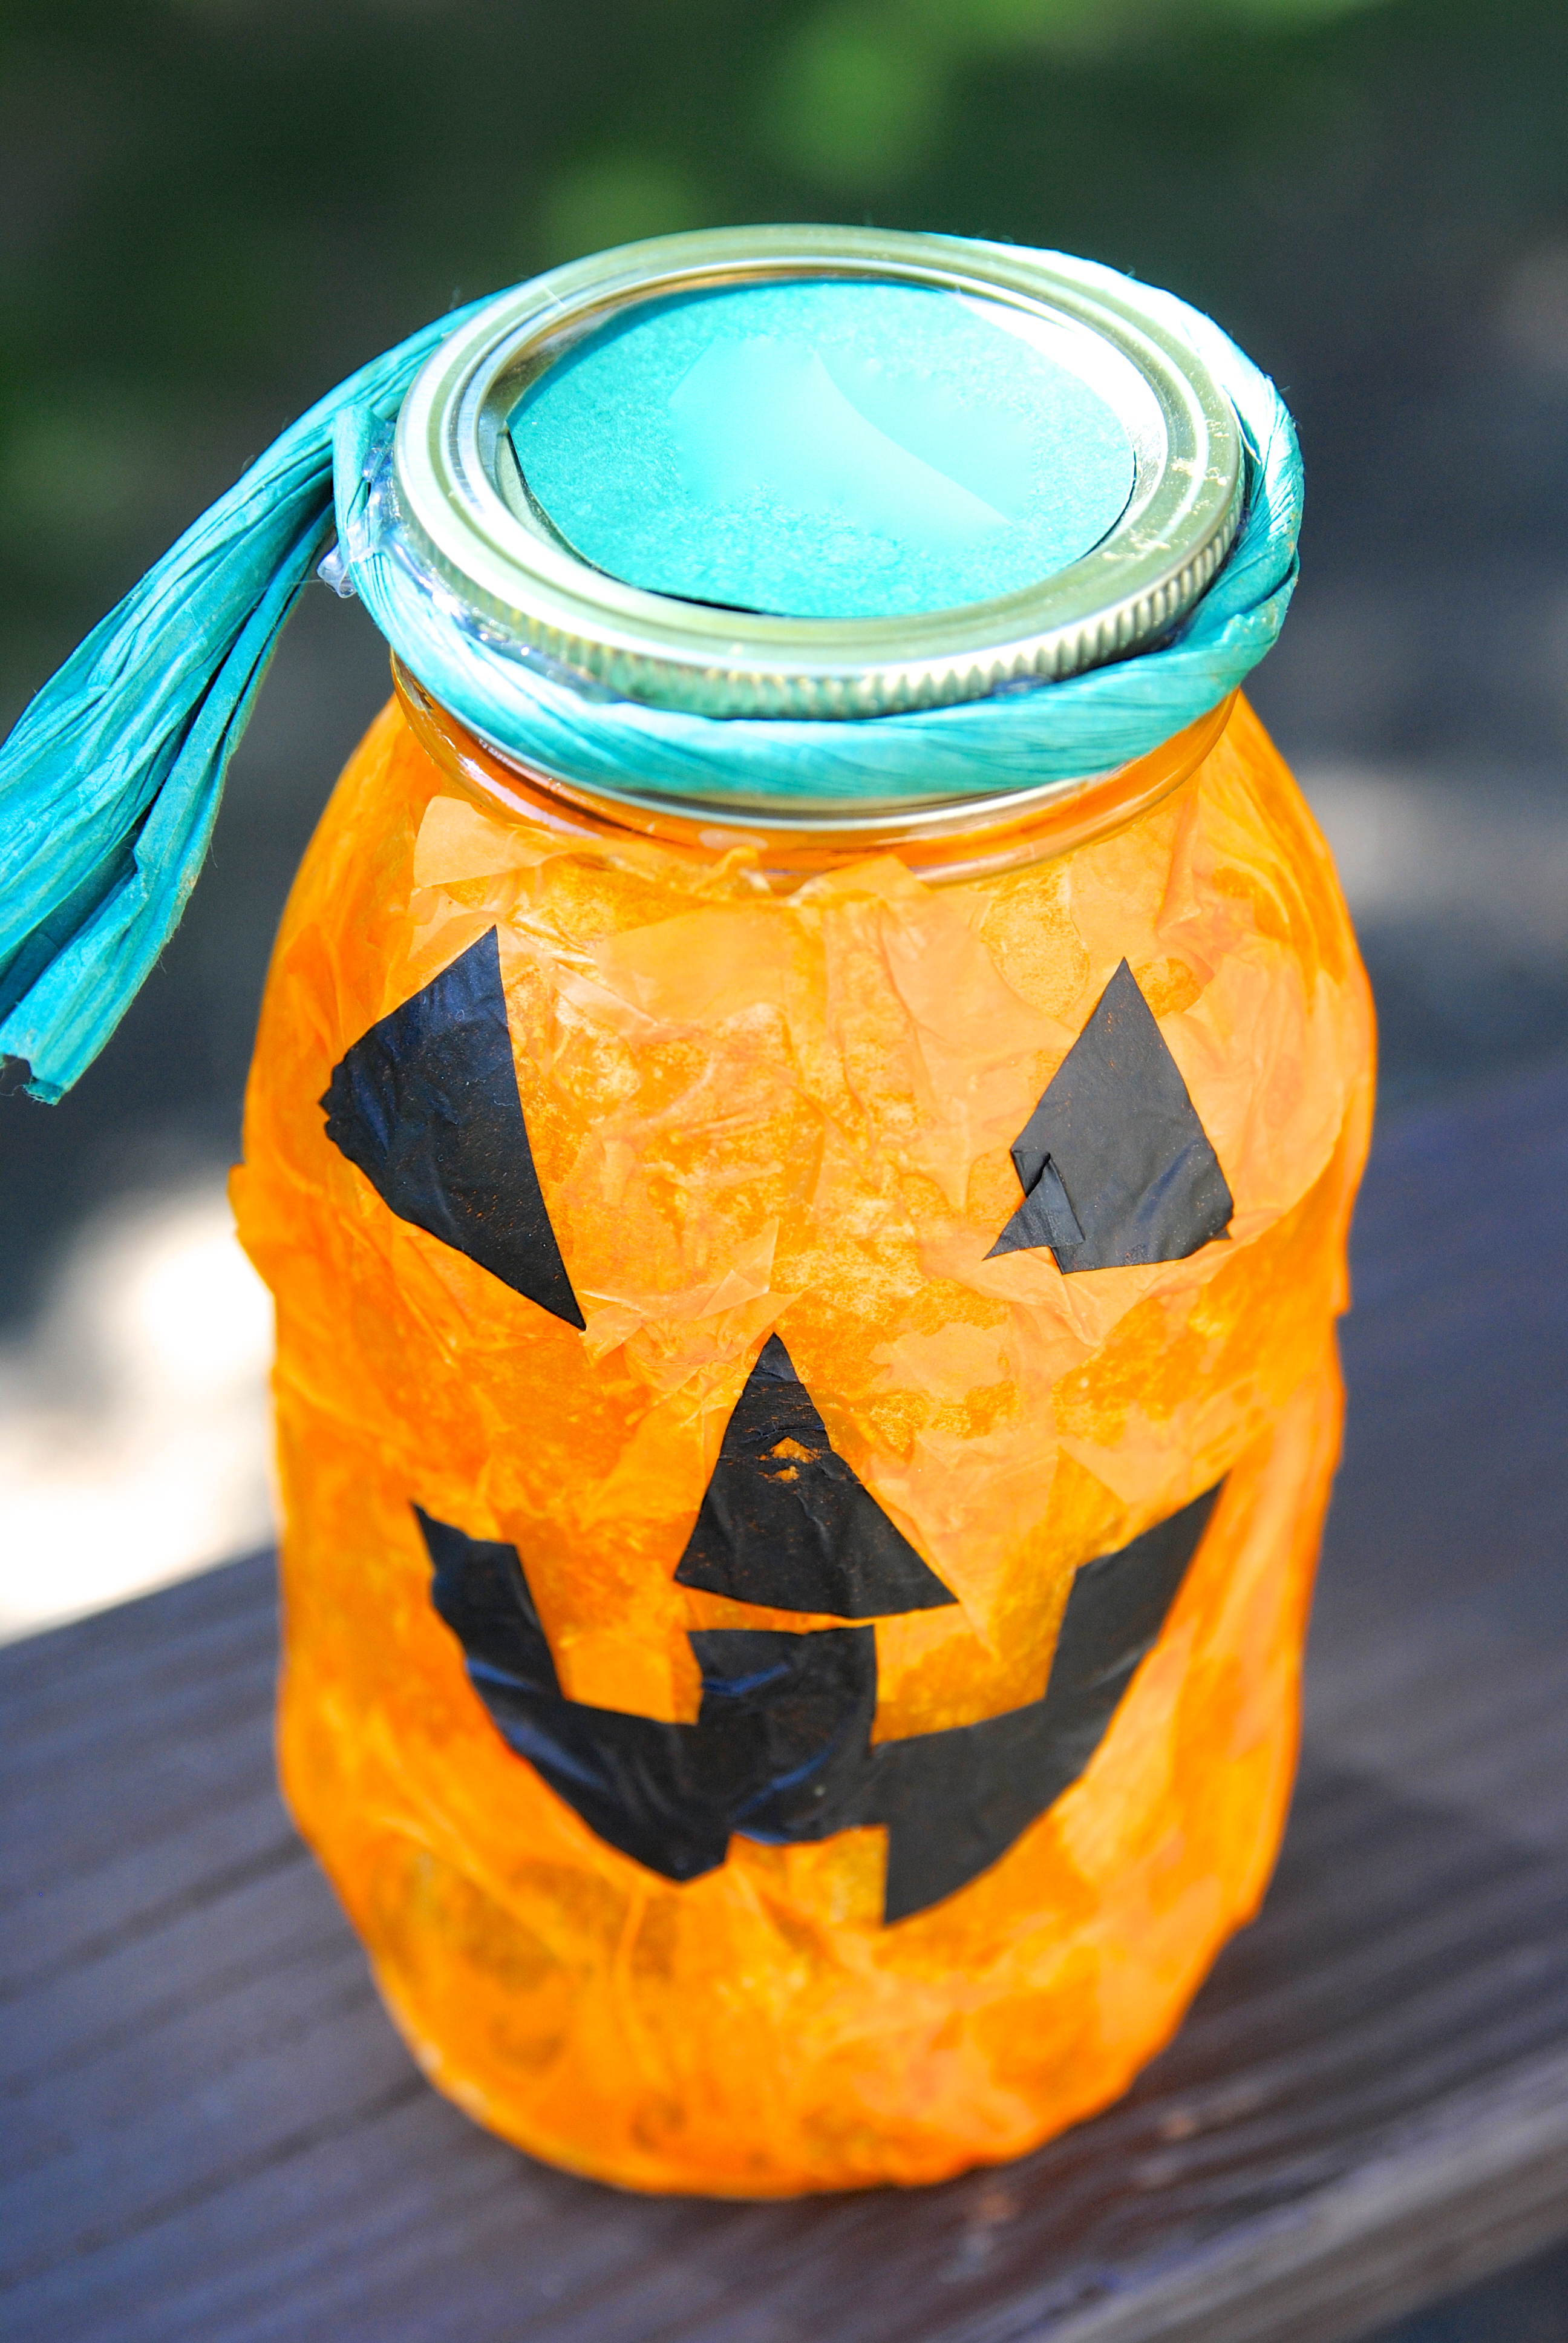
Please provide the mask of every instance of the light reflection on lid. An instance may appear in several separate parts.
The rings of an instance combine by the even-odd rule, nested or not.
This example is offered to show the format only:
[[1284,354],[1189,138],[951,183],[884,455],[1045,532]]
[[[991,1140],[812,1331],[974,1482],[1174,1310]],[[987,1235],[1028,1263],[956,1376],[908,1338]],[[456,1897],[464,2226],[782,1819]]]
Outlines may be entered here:
[[580,558],[628,584],[699,602],[790,617],[832,619],[891,617],[954,608],[1024,588],[1087,554],[1118,521],[1133,486],[1134,451],[1121,417],[1091,383],[1095,349],[1086,337],[1043,332],[1014,307],[913,284],[818,278],[733,287],[648,302],[598,329],[532,385],[510,417],[510,437],[533,505]]

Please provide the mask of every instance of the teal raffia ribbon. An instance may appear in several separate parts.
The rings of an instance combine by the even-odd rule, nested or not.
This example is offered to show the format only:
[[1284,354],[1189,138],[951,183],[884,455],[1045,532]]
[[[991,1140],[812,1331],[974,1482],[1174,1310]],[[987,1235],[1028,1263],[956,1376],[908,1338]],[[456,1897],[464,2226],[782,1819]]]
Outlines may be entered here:
[[424,358],[479,302],[434,323],[361,369],[288,428],[84,640],[28,705],[0,750],[0,1061],[36,1100],[56,1101],[91,1064],[125,1015],[183,912],[207,850],[226,770],[293,604],[329,540],[333,525],[332,429],[346,404],[390,420]]
[[288,612],[329,541],[336,510],[339,566],[412,674],[464,723],[528,764],[588,788],[757,805],[836,795],[849,808],[888,798],[961,799],[1101,771],[1146,753],[1223,699],[1273,644],[1295,581],[1302,480],[1293,427],[1275,387],[1202,313],[1140,287],[1209,364],[1239,413],[1246,448],[1246,501],[1236,544],[1211,588],[1161,647],[1075,677],[947,709],[850,721],[709,719],[614,698],[482,633],[407,558],[383,490],[390,425],[424,357],[483,303],[455,311],[361,369],[299,419],[144,578],[45,685],[0,749],[0,1068],[38,1100],[56,1101],[105,1047],[178,921],[207,849],[226,773]]

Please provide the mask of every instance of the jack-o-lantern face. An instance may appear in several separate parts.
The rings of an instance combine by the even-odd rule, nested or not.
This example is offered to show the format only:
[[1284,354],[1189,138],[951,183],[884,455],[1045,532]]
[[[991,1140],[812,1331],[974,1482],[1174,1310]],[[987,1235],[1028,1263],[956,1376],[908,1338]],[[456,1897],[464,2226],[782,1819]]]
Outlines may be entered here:
[[[978,1722],[872,1743],[879,1677],[874,1622],[953,1604],[957,1598],[832,1447],[819,1412],[776,1332],[763,1342],[734,1409],[676,1577],[678,1584],[755,1608],[863,1623],[794,1632],[734,1626],[690,1633],[703,1690],[695,1723],[670,1723],[566,1697],[518,1550],[416,1511],[434,1571],[433,1603],[461,1644],[470,1681],[504,1740],[608,1844],[673,1881],[694,1879],[725,1863],[732,1834],[770,1845],[818,1841],[867,1824],[888,1829],[885,1921],[923,1911],[986,1871],[1083,1773],[1170,1610],[1218,1494],[1213,1487],[1125,1545],[1078,1567],[1068,1593],[1043,1696]],[[324,1097],[328,1135],[392,1210],[573,1327],[586,1324],[540,1189],[519,1096],[496,933],[493,930],[349,1049]],[[1022,1192],[989,1256],[1048,1248],[1063,1274],[1184,1259],[1227,1232],[1231,1191],[1156,1021],[1124,960],[1010,1149]]]

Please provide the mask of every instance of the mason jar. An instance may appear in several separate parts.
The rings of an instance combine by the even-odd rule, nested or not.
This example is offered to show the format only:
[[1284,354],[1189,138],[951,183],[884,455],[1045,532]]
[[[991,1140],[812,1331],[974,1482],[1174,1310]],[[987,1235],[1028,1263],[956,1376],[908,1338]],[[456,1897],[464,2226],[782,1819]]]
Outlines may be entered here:
[[1019,2153],[1111,2099],[1171,2033],[1220,1946],[1264,1892],[1290,1795],[1308,1592],[1338,1443],[1346,1225],[1369,1131],[1368,993],[1329,854],[1288,772],[1226,670],[1180,665],[1256,537],[1266,454],[1180,306],[1082,263],[941,238],[776,228],[669,239],[597,257],[499,298],[434,353],[386,434],[340,447],[338,579],[355,584],[395,644],[394,694],[339,779],[291,895],[269,975],[234,1193],[243,1240],[276,1294],[286,1639],[279,1742],[286,1797],[366,1944],[386,2001],[428,2076],[479,2120],[536,2155],[623,2186],[754,2197],[933,2178]]

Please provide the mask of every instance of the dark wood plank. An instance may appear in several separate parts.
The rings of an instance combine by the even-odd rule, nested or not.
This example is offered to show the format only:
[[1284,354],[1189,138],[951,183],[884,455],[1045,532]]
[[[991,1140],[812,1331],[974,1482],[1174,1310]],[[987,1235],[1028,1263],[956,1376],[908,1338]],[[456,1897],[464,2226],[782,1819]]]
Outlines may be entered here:
[[0,2288],[13,2343],[1340,2343],[1568,2232],[1568,1066],[1382,1133],[1356,1229],[1356,1307],[1345,1341],[1353,1408],[1313,1629],[1302,1774],[1280,1872],[1260,1919],[1226,1951],[1177,2040],[1115,2108],[1020,2164],[933,2189],[750,2207],[626,2197],[538,2167],[476,2130],[424,2086],[379,2010],[357,1946],[272,1791],[269,1712],[275,1636],[269,1566],[256,1558],[0,1654],[4,1791],[15,1816],[0,1896]]

